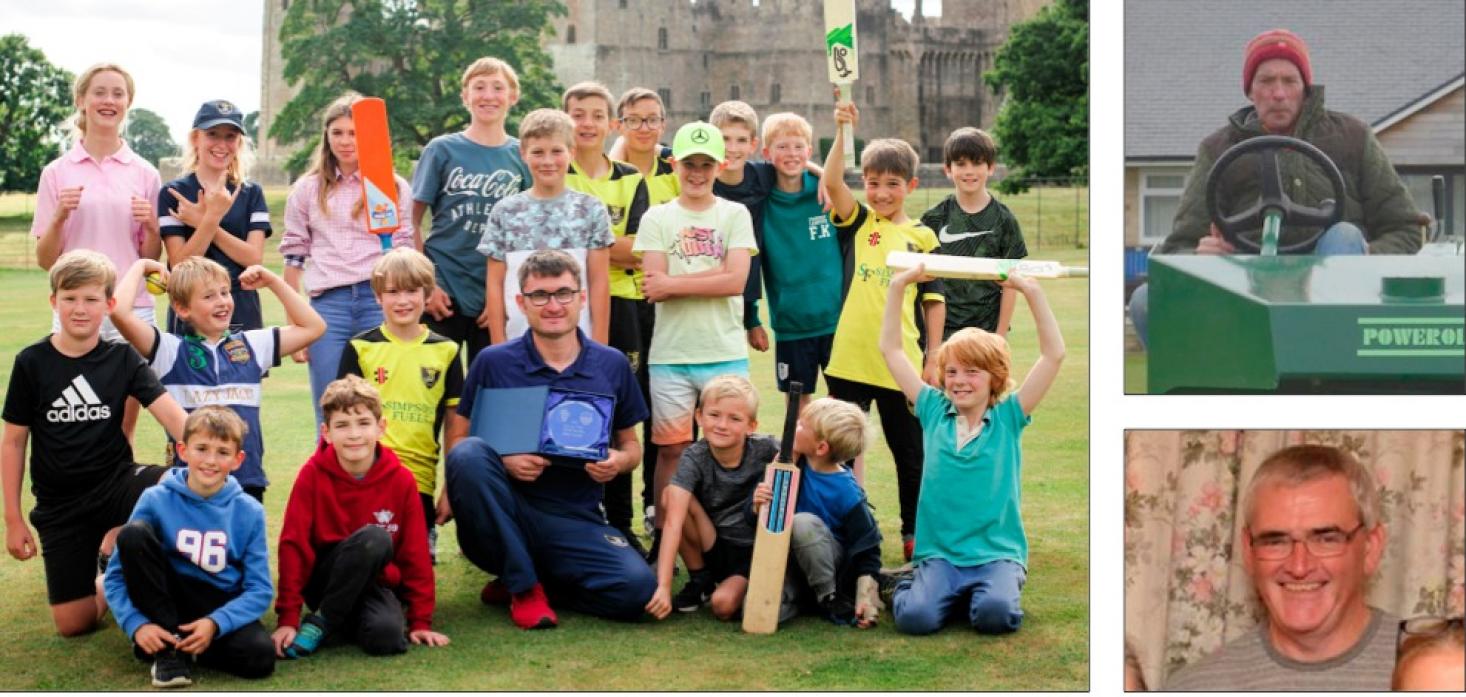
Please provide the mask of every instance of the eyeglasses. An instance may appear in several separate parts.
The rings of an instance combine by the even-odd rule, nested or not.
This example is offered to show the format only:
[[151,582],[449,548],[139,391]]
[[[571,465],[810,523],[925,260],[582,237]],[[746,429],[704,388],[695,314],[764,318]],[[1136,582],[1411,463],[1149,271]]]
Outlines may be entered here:
[[553,292],[545,291],[535,291],[523,294],[530,304],[538,307],[547,305],[552,298],[561,306],[570,304],[580,292],[580,288],[561,288]]
[[1312,531],[1304,540],[1281,533],[1271,533],[1250,537],[1253,555],[1258,559],[1270,561],[1282,560],[1290,556],[1296,543],[1303,543],[1311,556],[1323,558],[1343,555],[1354,536],[1365,527],[1363,522],[1351,531],[1345,532],[1336,528]]
[[621,119],[622,123],[630,130],[639,130],[644,126],[648,129],[655,129],[661,126],[665,120],[661,117],[650,117],[644,118],[632,116]]

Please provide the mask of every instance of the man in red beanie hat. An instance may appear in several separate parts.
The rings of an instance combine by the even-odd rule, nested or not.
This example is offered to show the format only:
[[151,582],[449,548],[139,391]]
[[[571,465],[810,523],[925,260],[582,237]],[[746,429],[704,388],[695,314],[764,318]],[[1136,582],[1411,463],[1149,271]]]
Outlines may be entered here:
[[[1314,144],[1338,166],[1345,183],[1343,221],[1325,230],[1310,252],[1314,254],[1414,254],[1421,246],[1417,209],[1410,195],[1369,126],[1357,118],[1324,108],[1324,87],[1314,83],[1309,48],[1302,38],[1284,28],[1261,32],[1245,45],[1242,86],[1251,104],[1231,114],[1227,123],[1202,141],[1169,236],[1152,254],[1233,254],[1237,252],[1212,223],[1206,205],[1207,176],[1216,160],[1231,146],[1260,135],[1288,135]],[[1296,202],[1313,206],[1334,194],[1324,170],[1297,152],[1283,151],[1277,156],[1285,193]],[[1253,168],[1246,166],[1230,166],[1218,188],[1218,209],[1233,214],[1259,200],[1261,187]],[[1148,312],[1148,286],[1140,286],[1131,296],[1129,312],[1141,340],[1145,342]],[[1285,225],[1280,232],[1280,247],[1315,234],[1318,228]]]

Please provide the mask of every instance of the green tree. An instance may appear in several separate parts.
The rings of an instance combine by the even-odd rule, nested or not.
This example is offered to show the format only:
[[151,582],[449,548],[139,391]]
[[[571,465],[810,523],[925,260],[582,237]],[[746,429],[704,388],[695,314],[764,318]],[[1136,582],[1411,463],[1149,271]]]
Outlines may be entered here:
[[125,139],[132,150],[156,167],[162,158],[177,156],[180,152],[178,144],[174,141],[164,120],[154,112],[140,107],[129,110]]
[[1007,96],[999,112],[994,131],[1010,175],[997,185],[1004,193],[1018,193],[1027,189],[1024,177],[1053,177],[1088,176],[1088,0],[1061,0],[1044,8],[1031,19],[1013,26],[1009,38],[995,58],[994,67],[983,76],[989,85]]
[[25,37],[19,34],[0,35],[0,191],[35,191],[43,167],[58,155],[63,134],[62,125],[72,108],[71,86],[74,76],[49,62],[41,51],[30,46]]
[[246,136],[256,143],[259,143],[258,130],[258,121],[260,112],[256,110],[245,115],[243,122]]
[[518,118],[534,108],[558,106],[560,88],[552,72],[552,61],[540,44],[550,28],[550,17],[566,13],[559,0],[299,0],[291,3],[279,31],[286,80],[302,89],[280,112],[270,127],[270,136],[283,143],[302,144],[285,165],[290,172],[303,171],[318,134],[321,109],[349,89],[387,101],[395,157],[400,164],[416,158],[429,139],[464,127],[469,117],[459,100],[461,71],[482,56],[494,56],[509,62],[519,74],[521,97],[506,126],[512,134],[517,128]]

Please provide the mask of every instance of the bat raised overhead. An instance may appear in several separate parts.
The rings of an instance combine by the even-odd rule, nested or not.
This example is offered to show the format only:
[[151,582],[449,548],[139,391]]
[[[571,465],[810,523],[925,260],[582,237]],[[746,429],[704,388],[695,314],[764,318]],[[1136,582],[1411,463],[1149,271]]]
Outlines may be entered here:
[[1088,277],[1088,267],[1066,266],[1056,261],[1009,259],[974,257],[895,251],[887,256],[887,266],[898,273],[924,263],[926,275],[948,278],[1001,281],[1016,273],[1033,278],[1047,279]]
[[[835,84],[838,103],[850,103],[852,96],[852,83],[859,78],[859,69],[856,27],[856,0],[825,0],[823,11],[825,23],[825,36],[828,74],[831,82]],[[854,168],[856,163],[853,133],[853,127],[841,129],[844,149],[844,164],[846,168]]]

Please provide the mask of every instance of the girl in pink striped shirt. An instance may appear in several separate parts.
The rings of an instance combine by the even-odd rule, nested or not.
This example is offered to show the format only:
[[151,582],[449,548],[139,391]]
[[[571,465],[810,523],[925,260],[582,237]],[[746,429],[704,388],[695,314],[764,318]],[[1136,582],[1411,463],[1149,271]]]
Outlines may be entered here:
[[[380,239],[368,231],[350,106],[361,96],[350,92],[329,105],[323,114],[323,134],[308,172],[295,183],[287,199],[283,235],[279,249],[285,261],[284,280],[299,292],[303,280],[314,308],[327,322],[327,332],[311,346],[292,355],[295,361],[309,363],[309,373],[317,424],[321,419],[319,400],[326,386],[337,377],[341,355],[350,337],[383,324],[382,313],[370,286],[371,269],[382,254]],[[397,175],[398,203],[402,225],[393,236],[393,247],[413,247],[414,227],[407,214],[412,204],[410,184]]]
[[[37,239],[36,251],[39,267],[48,270],[63,253],[76,249],[89,249],[106,255],[121,273],[142,257],[157,259],[161,251],[159,224],[152,206],[162,183],[155,167],[133,152],[119,135],[135,93],[133,78],[117,64],[95,64],[79,75],[72,88],[76,112],[73,123],[74,144],[69,151],[45,167],[39,180],[31,234]],[[155,321],[153,295],[140,291],[134,304],[134,314],[149,324]],[[131,439],[139,404],[130,398],[124,410],[123,430]],[[102,338],[116,342],[124,341],[108,319],[103,319]],[[53,331],[59,331],[59,323],[53,315]]]

